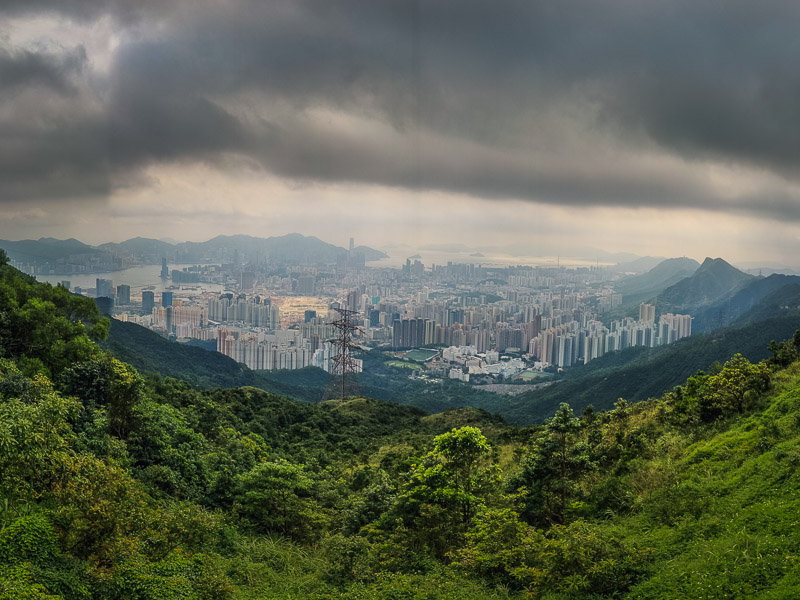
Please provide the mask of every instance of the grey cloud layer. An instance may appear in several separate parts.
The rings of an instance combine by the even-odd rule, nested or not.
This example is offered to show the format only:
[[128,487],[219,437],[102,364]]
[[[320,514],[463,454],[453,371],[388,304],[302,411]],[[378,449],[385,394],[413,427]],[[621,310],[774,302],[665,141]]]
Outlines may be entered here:
[[[11,83],[0,98],[0,132],[12,131],[27,150],[20,155],[37,164],[26,168],[5,150],[0,156],[0,194],[7,198],[88,194],[99,197],[142,167],[158,161],[219,161],[220,156],[253,159],[266,171],[298,180],[364,182],[418,189],[440,189],[486,197],[581,205],[696,206],[800,220],[800,204],[791,190],[800,175],[800,23],[800,6],[795,2],[767,2],[675,0],[661,3],[576,1],[560,2],[439,0],[435,2],[326,1],[322,2],[193,2],[109,3],[69,1],[4,3],[4,9],[16,19],[59,11],[67,18],[86,23],[109,14],[124,37],[102,82],[87,74],[78,39],[59,56],[14,48],[0,54],[0,81]],[[682,159],[763,171],[786,181],[786,187],[772,185],[723,196],[693,169],[679,167]],[[13,115],[38,108],[50,118],[25,127]],[[636,162],[639,155],[680,159],[669,161]]]

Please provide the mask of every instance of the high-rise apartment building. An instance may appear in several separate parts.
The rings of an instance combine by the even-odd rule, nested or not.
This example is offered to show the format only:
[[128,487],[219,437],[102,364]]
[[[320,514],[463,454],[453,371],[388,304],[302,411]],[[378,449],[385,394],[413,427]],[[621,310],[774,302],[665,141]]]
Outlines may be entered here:
[[113,284],[112,280],[104,279],[100,278],[96,278],[96,292],[95,296],[99,298],[103,297],[112,298],[114,297],[113,288]]
[[121,284],[116,287],[117,295],[117,305],[126,305],[130,304],[130,285]]
[[154,292],[150,291],[142,291],[142,313],[146,315],[151,314],[153,309],[155,305],[154,298]]
[[639,307],[639,321],[642,321],[650,323],[654,323],[655,319],[655,306],[647,303],[641,303]]

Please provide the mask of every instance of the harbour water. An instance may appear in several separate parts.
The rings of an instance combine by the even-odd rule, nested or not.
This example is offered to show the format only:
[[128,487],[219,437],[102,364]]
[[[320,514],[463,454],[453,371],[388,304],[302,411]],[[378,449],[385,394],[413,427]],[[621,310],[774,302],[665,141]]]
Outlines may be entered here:
[[[161,265],[143,265],[116,271],[87,274],[59,275],[36,275],[37,280],[41,282],[47,282],[55,285],[65,280],[69,281],[71,288],[78,287],[85,289],[95,288],[97,278],[112,280],[114,286],[122,284],[130,285],[133,293],[146,288],[159,292],[170,289],[174,289],[171,280],[164,280],[160,279]],[[218,292],[224,291],[224,286],[220,284],[208,283],[198,283],[194,284],[182,284],[181,288],[201,288],[207,291]],[[170,270],[193,266],[195,264],[168,264]]]

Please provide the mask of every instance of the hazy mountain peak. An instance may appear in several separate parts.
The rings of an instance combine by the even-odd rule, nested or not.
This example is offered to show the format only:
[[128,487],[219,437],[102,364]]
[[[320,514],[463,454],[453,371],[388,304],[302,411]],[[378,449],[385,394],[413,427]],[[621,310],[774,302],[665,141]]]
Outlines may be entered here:
[[620,282],[616,289],[623,294],[625,303],[633,303],[651,298],[659,294],[670,286],[691,275],[698,269],[699,263],[693,259],[685,257],[664,259],[645,273],[629,277]]
[[702,307],[710,305],[740,289],[745,284],[753,280],[754,276],[745,273],[737,269],[721,258],[713,258],[707,257],[694,273],[666,289],[658,297],[657,305],[659,312],[687,312],[692,313]]
[[711,273],[721,274],[726,273],[732,276],[737,277],[752,278],[753,276],[742,271],[733,266],[722,258],[714,258],[706,257],[705,259],[695,273],[695,275],[701,276]]

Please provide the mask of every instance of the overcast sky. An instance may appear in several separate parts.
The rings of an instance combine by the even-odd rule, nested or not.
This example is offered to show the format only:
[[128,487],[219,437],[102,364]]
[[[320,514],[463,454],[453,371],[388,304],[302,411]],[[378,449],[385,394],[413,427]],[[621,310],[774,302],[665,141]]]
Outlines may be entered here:
[[734,261],[761,260],[800,266],[800,252],[800,2],[767,0],[561,1],[504,0],[354,1],[176,0],[0,0],[0,238],[76,237],[91,244],[140,236],[200,240],[219,234],[279,235],[296,231],[345,246],[349,237],[379,248],[398,243],[460,242],[471,246],[511,244],[553,253],[588,247],[665,256],[722,256]]

